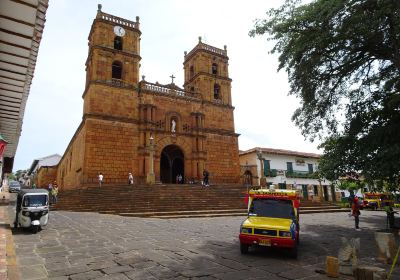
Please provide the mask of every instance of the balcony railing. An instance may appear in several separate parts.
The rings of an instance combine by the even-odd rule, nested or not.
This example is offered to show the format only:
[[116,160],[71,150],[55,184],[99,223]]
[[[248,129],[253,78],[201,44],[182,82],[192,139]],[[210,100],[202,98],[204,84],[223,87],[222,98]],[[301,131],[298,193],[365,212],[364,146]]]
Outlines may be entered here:
[[267,170],[264,170],[264,175],[267,177],[276,177],[277,175],[277,170],[275,169],[271,169]]
[[286,171],[286,177],[289,178],[307,178],[311,179],[315,178],[315,174],[307,171],[298,171],[295,170],[291,171]]
[[99,11],[97,15],[97,18],[100,18],[104,20],[109,21],[122,26],[134,28],[139,29],[139,19],[137,16],[136,19],[137,21],[135,22],[124,19],[116,16]]
[[159,93],[164,94],[179,96],[184,97],[198,98],[201,96],[197,93],[189,92],[182,90],[181,90],[158,84],[149,83],[147,82],[141,81],[141,89],[146,91],[155,92]]
[[208,51],[212,53],[218,54],[223,56],[227,56],[227,50],[225,49],[220,49],[206,44],[201,42],[199,42],[195,47],[194,49],[189,52],[186,56],[189,56],[197,50],[204,50]]
[[291,171],[283,170],[271,169],[268,169],[264,170],[264,175],[267,177],[275,177],[279,175],[282,175],[287,177],[288,178],[299,178],[316,179],[316,177],[315,173],[310,173],[307,171],[294,171],[296,170]]

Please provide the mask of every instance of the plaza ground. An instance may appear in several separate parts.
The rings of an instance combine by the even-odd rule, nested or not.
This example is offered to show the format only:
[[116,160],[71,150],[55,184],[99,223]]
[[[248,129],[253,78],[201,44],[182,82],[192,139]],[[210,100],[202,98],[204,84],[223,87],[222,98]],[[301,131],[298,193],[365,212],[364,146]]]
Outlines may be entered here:
[[[245,217],[201,218],[166,219],[137,218],[98,214],[56,211],[52,212],[48,226],[36,235],[20,229],[12,230],[12,236],[20,279],[28,280],[35,279],[210,279],[330,279],[315,270],[324,269],[326,255],[337,256],[341,242],[340,237],[360,237],[361,241],[360,259],[362,263],[381,266],[389,269],[389,265],[383,265],[376,260],[377,254],[374,238],[374,230],[385,228],[385,212],[363,211],[360,220],[361,231],[355,231],[353,219],[347,213],[309,214],[301,216],[301,241],[297,260],[289,258],[286,253],[278,250],[264,249],[253,250],[247,255],[240,255],[238,239],[239,227]],[[14,208],[8,206],[9,223],[14,217]],[[397,267],[393,279],[400,279],[399,265]]]

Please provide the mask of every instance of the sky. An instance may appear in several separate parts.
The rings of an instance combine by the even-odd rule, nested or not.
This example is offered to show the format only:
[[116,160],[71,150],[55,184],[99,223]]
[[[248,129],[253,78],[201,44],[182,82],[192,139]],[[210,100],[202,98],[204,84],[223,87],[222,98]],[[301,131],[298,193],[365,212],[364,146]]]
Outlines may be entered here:
[[98,3],[102,4],[102,11],[117,16],[134,21],[136,16],[140,16],[141,44],[141,75],[146,75],[146,81],[166,84],[171,82],[170,75],[176,76],[175,84],[183,86],[183,67],[184,51],[190,51],[198,42],[199,35],[204,43],[223,49],[227,45],[229,60],[229,74],[232,81],[232,102],[234,107],[235,129],[239,135],[239,150],[245,150],[256,147],[276,148],[307,152],[322,153],[317,148],[317,143],[312,143],[304,139],[299,130],[290,119],[300,101],[293,96],[288,96],[289,86],[286,71],[277,72],[278,55],[268,53],[273,45],[273,41],[267,41],[266,35],[252,38],[247,35],[252,28],[256,19],[265,18],[266,11],[272,7],[278,7],[285,1],[281,0],[253,0],[249,2],[225,0],[84,0],[50,0],[34,76],[26,108],[21,135],[14,163],[14,171],[29,168],[34,159],[54,154],[62,155],[79,125],[82,118],[83,102],[82,96],[85,83],[85,63],[88,52],[88,37],[92,22],[96,15]]

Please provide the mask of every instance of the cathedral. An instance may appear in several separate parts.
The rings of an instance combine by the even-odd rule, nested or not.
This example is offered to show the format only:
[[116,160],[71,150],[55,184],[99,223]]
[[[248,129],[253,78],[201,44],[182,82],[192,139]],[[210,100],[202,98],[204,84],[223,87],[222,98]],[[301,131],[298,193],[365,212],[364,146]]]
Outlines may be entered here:
[[85,89],[82,96],[84,101],[82,121],[71,140],[57,168],[57,180],[62,189],[80,188],[97,184],[99,173],[104,176],[104,186],[128,184],[128,174],[132,173],[136,184],[175,184],[180,175],[186,183],[201,180],[204,170],[209,171],[211,184],[231,184],[238,183],[240,174],[238,143],[239,134],[235,133],[233,108],[231,98],[231,79],[229,78],[227,48],[217,48],[202,42],[200,37],[198,44],[189,52],[184,52],[184,84],[182,88],[173,83],[164,85],[147,81],[145,76],[140,77],[140,40],[141,35],[139,17],[134,22],[102,12],[100,4],[89,34],[89,49],[86,64],[86,80]]

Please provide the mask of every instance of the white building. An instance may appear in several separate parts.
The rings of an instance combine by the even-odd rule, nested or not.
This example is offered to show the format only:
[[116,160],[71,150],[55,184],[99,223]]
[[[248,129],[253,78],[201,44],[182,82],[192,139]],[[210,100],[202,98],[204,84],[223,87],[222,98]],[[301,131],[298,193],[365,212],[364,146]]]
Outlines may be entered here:
[[257,147],[246,151],[240,151],[239,156],[243,181],[244,184],[255,185],[268,185],[273,184],[280,188],[295,189],[299,190],[304,199],[315,200],[335,201],[340,198],[340,195],[330,181],[323,178],[319,178],[315,172],[318,170],[318,162],[320,158],[319,154],[301,152],[278,149],[262,148]]
[[54,154],[42,158],[36,159],[32,162],[31,166],[27,174],[30,177],[25,181],[24,185],[30,186],[32,181],[35,177],[38,171],[41,167],[52,167],[58,165],[62,157],[62,156],[58,154]]

